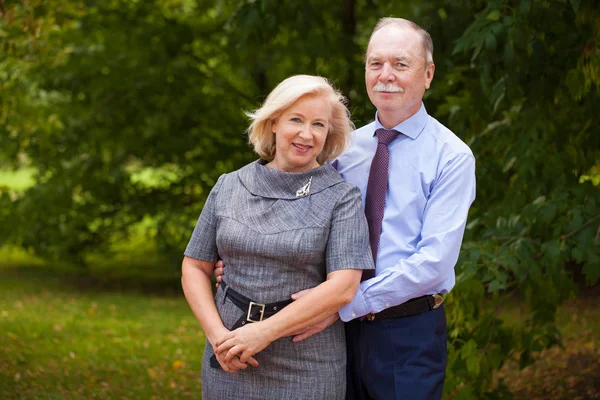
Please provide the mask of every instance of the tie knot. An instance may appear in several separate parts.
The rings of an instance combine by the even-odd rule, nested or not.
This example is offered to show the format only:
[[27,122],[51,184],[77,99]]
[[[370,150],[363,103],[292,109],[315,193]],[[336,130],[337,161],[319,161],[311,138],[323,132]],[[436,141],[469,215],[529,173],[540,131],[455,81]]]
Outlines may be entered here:
[[376,133],[378,137],[378,143],[387,145],[398,136],[398,132],[394,130],[378,129],[377,128]]

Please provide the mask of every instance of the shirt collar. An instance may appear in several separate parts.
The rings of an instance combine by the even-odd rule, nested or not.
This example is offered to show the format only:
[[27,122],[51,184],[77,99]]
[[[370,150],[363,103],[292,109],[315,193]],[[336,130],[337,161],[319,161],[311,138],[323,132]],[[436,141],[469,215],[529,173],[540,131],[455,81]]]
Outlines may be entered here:
[[[422,102],[420,109],[413,115],[406,120],[395,126],[393,129],[413,139],[417,138],[423,130],[428,120],[428,116],[427,112],[423,103]],[[374,136],[377,129],[387,129],[378,121],[378,115],[376,112],[375,123],[375,130],[373,133]]]

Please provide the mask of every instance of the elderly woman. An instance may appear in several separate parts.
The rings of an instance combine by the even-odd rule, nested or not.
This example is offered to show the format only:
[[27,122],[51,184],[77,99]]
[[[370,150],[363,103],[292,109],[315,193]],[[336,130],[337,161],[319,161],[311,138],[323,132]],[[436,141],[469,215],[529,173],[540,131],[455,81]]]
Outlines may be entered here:
[[[333,167],[325,163],[335,158],[343,151],[352,127],[344,99],[323,77],[300,75],[285,79],[270,93],[262,107],[250,115],[249,140],[261,159],[218,179],[209,196],[188,244],[182,266],[182,283],[186,299],[208,338],[202,367],[203,399],[343,399],[345,395],[346,350],[343,324],[339,320],[323,331],[299,343],[291,342],[290,336],[335,313],[352,299],[360,281],[362,270],[374,268],[368,241],[368,231],[361,205],[360,190],[342,180]],[[215,263],[220,257],[228,265],[222,283],[213,300],[210,278]],[[290,298],[292,294],[308,288],[315,288],[294,302]]]

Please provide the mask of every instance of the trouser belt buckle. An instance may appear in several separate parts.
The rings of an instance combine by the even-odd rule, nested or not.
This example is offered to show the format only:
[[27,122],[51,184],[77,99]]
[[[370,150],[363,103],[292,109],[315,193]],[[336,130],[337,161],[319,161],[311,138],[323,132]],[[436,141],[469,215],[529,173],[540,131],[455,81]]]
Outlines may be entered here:
[[441,306],[444,301],[444,299],[441,295],[437,294],[434,294],[433,296],[434,300],[434,304],[433,309],[436,309]]

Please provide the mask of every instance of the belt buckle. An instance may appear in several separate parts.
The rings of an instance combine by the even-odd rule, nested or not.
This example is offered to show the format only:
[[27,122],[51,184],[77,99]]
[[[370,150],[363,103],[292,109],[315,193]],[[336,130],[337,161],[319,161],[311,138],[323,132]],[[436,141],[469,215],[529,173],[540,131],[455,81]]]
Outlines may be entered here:
[[[265,304],[263,304],[257,303],[250,301],[246,320],[249,322],[259,322],[263,320],[265,308]],[[259,312],[260,314],[260,319],[256,320],[255,320],[251,318],[252,310],[252,306],[256,306],[260,308]]]
[[437,294],[434,294],[433,296],[434,300],[434,304],[433,309],[436,309],[441,306],[444,301],[444,299],[441,295]]
[[372,322],[375,318],[376,314],[372,312],[371,312],[366,315],[366,319],[370,322]]

